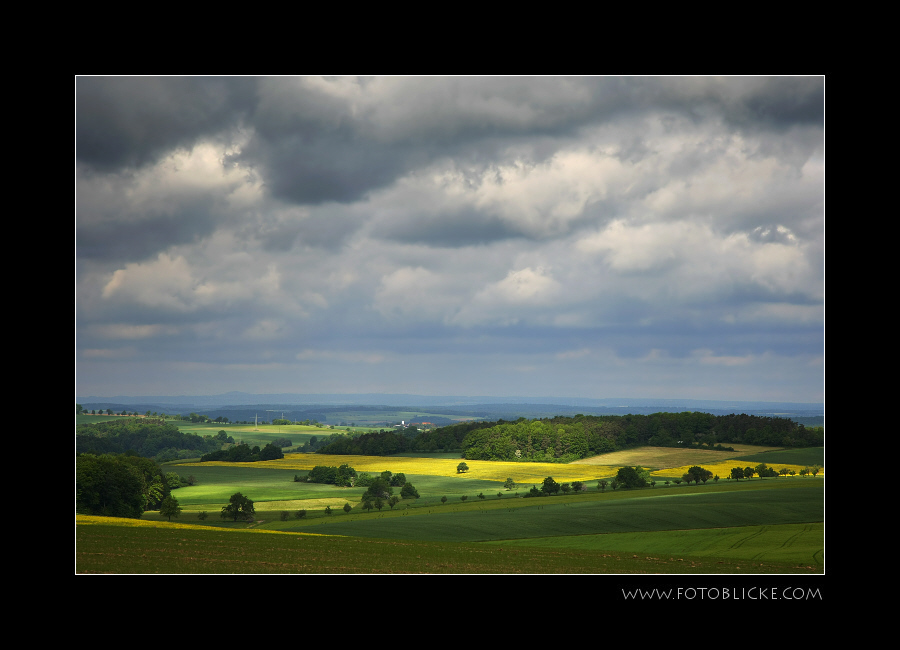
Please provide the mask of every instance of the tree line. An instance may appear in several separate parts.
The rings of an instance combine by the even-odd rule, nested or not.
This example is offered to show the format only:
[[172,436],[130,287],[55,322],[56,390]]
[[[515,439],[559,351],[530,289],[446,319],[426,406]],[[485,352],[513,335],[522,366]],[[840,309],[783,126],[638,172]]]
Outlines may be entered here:
[[176,425],[154,420],[128,419],[109,422],[77,425],[76,430],[76,453],[107,454],[121,454],[131,451],[148,458],[155,457],[159,462],[187,458],[195,458],[209,452],[219,449],[228,438],[223,430],[216,436],[201,436],[180,431]]
[[417,433],[413,438],[388,431],[351,436],[333,437],[329,444],[315,451],[328,454],[385,455],[413,451],[461,451],[464,459],[514,461],[567,462],[581,458],[641,446],[686,447],[731,450],[727,445],[733,443],[788,447],[820,446],[824,444],[824,430],[820,427],[811,428],[784,418],[735,414],[720,416],[700,412],[664,413],[645,415],[581,415],[530,420],[463,423]]
[[462,458],[478,460],[565,462],[613,451],[641,446],[688,447],[727,450],[722,444],[736,443],[790,447],[820,446],[825,443],[823,428],[809,428],[784,418],[738,415],[717,416],[704,413],[686,412],[682,413],[660,413],[648,415],[560,417],[528,421],[523,418],[515,422],[499,422],[494,425],[469,431],[461,442]]

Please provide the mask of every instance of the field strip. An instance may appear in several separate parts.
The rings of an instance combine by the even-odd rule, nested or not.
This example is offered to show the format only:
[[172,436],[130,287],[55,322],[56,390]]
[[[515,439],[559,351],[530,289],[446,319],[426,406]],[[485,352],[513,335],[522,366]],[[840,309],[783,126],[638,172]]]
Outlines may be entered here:
[[340,537],[340,535],[333,535],[310,533],[302,533],[264,529],[215,527],[207,525],[187,524],[164,521],[152,521],[127,518],[81,515],[76,515],[76,525],[108,525],[132,527],[216,531],[246,532],[280,534],[326,537]]
[[456,470],[462,459],[447,459],[310,454],[287,454],[283,459],[250,463],[234,463],[214,462],[182,464],[180,468],[191,465],[308,471],[317,466],[340,466],[346,464],[352,467],[358,472],[367,472],[374,475],[386,470],[411,475],[423,475],[488,480],[502,482],[509,478],[519,483],[541,484],[546,476],[552,476],[557,482],[586,481],[613,477],[619,467],[596,465],[466,460],[469,470],[462,474]]

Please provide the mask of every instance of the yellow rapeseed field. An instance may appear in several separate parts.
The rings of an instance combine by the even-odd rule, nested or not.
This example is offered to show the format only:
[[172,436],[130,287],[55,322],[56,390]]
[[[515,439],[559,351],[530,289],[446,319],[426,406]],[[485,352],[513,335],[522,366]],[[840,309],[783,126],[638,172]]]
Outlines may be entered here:
[[[721,480],[731,476],[731,468],[736,467],[756,466],[756,463],[750,463],[737,460],[732,460],[715,463],[695,463],[698,465],[712,472],[714,476],[718,475]],[[687,472],[691,465],[669,468],[650,472],[652,477],[680,477]],[[799,472],[806,466],[786,464],[776,464],[768,465],[777,472],[783,468],[792,470],[797,474],[792,478],[801,478]],[[824,476],[824,469],[819,469],[819,476]],[[791,478],[789,475],[784,478]]]
[[[420,458],[309,454],[288,454],[283,459],[251,463],[254,468],[266,468],[308,471],[317,466],[337,466],[348,464],[358,472],[378,474],[385,470],[409,475],[456,476],[502,482],[511,477],[517,483],[541,484],[546,476],[552,476],[558,482],[585,481],[615,475],[619,467],[594,465],[543,463],[519,463],[513,462]],[[470,469],[464,474],[459,474],[456,469],[460,462],[465,462]],[[204,466],[215,465],[234,467],[235,463],[207,462]]]

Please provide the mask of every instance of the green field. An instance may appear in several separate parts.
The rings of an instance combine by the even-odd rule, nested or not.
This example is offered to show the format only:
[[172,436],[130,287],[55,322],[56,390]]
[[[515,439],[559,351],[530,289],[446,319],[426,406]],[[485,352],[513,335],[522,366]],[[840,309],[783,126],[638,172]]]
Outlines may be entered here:
[[[173,491],[184,511],[170,523],[149,511],[138,521],[79,517],[76,529],[76,573],[362,573],[377,572],[476,573],[824,573],[824,478],[785,477],[598,491],[594,480],[583,493],[523,499],[531,484],[507,492],[500,481],[466,475],[405,474],[420,493],[420,499],[404,499],[393,509],[363,511],[360,499],[363,489],[294,482],[297,469],[277,469],[279,461],[264,464],[164,465],[165,470],[195,477],[196,485]],[[253,522],[227,522],[218,515],[231,494],[239,491],[253,500],[257,509]],[[821,450],[769,451],[758,454],[762,462],[798,464],[821,461]],[[379,458],[373,466],[394,471],[405,462],[409,467],[436,468],[448,461],[421,461],[405,456]],[[607,475],[608,466],[588,465],[583,470]],[[300,508],[308,512],[302,520],[293,515]],[[741,459],[749,459],[753,450],[742,449]],[[373,559],[389,549],[391,558]],[[208,512],[207,520],[197,519],[200,511]],[[310,455],[305,462],[316,463],[318,455]],[[341,508],[346,502],[353,508],[347,514]]]

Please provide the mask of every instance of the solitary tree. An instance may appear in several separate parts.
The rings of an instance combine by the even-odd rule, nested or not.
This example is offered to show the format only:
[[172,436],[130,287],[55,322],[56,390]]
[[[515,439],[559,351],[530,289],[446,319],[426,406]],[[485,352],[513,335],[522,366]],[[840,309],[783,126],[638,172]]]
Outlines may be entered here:
[[467,472],[469,469],[468,465],[464,462],[462,462],[458,464],[457,468],[457,472],[460,473]]
[[177,500],[170,495],[164,498],[160,507],[160,514],[167,517],[170,522],[173,516],[177,518],[181,514],[182,510]]
[[[344,505],[343,507],[344,512],[349,514],[349,513],[352,509],[352,507],[349,503],[345,503],[345,507]],[[392,499],[394,498],[393,496]]]
[[552,495],[558,493],[562,487],[551,477],[546,477],[543,482],[541,490],[544,494],[548,495]]
[[447,498],[446,496],[442,496],[441,499],[442,504],[445,504],[447,500]]
[[516,484],[513,479],[510,477],[505,480],[504,486],[506,489],[508,491],[512,489],[516,486]]
[[222,508],[221,517],[224,519],[231,518],[235,521],[240,520],[250,520],[255,512],[253,502],[239,492],[234,494],[230,498],[229,505]]

